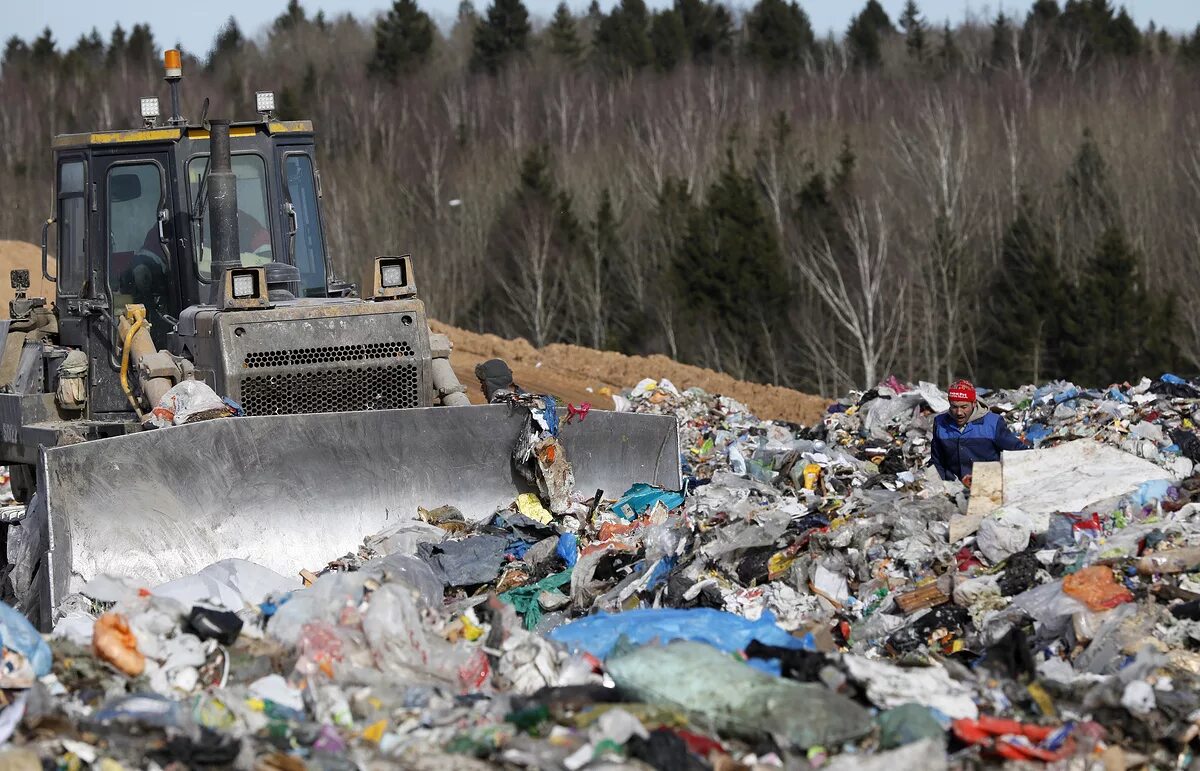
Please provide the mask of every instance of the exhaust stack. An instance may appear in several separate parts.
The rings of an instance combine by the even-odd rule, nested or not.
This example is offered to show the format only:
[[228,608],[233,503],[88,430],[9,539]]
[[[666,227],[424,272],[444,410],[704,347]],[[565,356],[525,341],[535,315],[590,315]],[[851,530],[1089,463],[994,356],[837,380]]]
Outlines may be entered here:
[[210,151],[207,187],[207,207],[210,219],[211,247],[212,251],[211,278],[213,291],[219,295],[223,282],[223,273],[230,268],[241,267],[238,228],[238,209],[236,176],[232,170],[231,164],[229,120],[210,120]]

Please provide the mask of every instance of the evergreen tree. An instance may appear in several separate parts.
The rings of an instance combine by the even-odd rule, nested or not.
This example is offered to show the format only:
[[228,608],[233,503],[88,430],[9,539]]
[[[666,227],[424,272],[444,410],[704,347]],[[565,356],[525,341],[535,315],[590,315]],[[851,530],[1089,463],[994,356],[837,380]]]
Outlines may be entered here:
[[106,66],[111,69],[118,62],[125,58],[127,42],[126,33],[118,22],[114,27],[110,35],[110,41],[108,47],[106,59]]
[[593,330],[591,343],[594,347],[605,348],[620,341],[620,337],[638,312],[629,293],[620,290],[612,278],[623,259],[623,249],[620,231],[620,225],[610,192],[606,187],[601,192],[600,200],[595,217],[590,229],[592,257],[592,284],[587,290],[597,293],[592,301],[598,304],[598,315],[599,329]]
[[732,17],[726,8],[713,0],[675,0],[674,10],[682,21],[688,50],[696,61],[710,63],[718,56],[727,55],[732,50],[733,24]]
[[906,49],[909,56],[918,61],[923,61],[927,55],[925,38],[926,28],[925,22],[921,17],[915,0],[907,0],[899,21],[900,27],[904,30]]
[[882,63],[881,47],[882,37],[894,31],[889,17],[877,0],[867,0],[865,7],[858,15],[853,18],[846,34],[846,42],[856,66],[867,68],[876,68]]
[[1185,35],[1181,40],[1177,50],[1177,54],[1181,60],[1193,65],[1200,65],[1200,25],[1199,23],[1190,36]]
[[644,0],[622,0],[608,15],[602,18],[597,27],[595,38],[595,51],[603,64],[613,69],[640,69],[652,63],[654,52],[648,33],[649,17]]
[[955,41],[953,32],[948,22],[944,24],[938,54],[938,63],[942,70],[947,72],[955,70],[961,65],[962,55]]
[[814,48],[815,40],[809,17],[794,0],[759,0],[745,17],[746,53],[773,73],[799,65]]
[[1120,56],[1136,56],[1143,50],[1143,42],[1141,34],[1136,25],[1123,6],[1116,16],[1109,24],[1107,30],[1107,47],[1110,52]]
[[1091,233],[1118,223],[1117,195],[1111,184],[1106,162],[1097,143],[1089,129],[1085,129],[1080,147],[1071,166],[1067,171],[1065,183],[1067,201],[1066,206],[1068,217],[1077,226]]
[[[551,309],[545,309],[533,318],[529,312],[531,304],[539,301],[550,304],[561,303],[561,291],[555,292],[553,287],[562,285],[566,277],[566,269],[581,247],[586,232],[573,213],[573,203],[569,194],[558,187],[554,178],[549,149],[543,145],[532,148],[523,158],[518,173],[518,184],[499,214],[488,239],[489,256],[500,280],[488,282],[482,304],[490,329],[525,336],[539,346],[562,338],[552,327],[559,314]],[[545,283],[540,287],[531,286],[529,281],[528,242],[525,238],[530,223],[535,223],[550,259],[542,268],[541,278]]]
[[979,378],[990,387],[1013,387],[1026,383],[1039,383],[1061,376],[1058,348],[1061,333],[1059,321],[1067,295],[1061,273],[1055,266],[1050,236],[1038,221],[1035,210],[1028,198],[1022,196],[1017,215],[1004,234],[1001,245],[1000,262],[993,275],[987,297],[984,333],[979,345]]
[[1057,20],[1060,15],[1060,9],[1056,0],[1035,0],[1027,16],[1027,23],[1031,22],[1045,24],[1049,24]]
[[1174,300],[1168,297],[1165,302],[1151,296],[1139,282],[1137,255],[1128,243],[1121,228],[1115,225],[1106,229],[1098,240],[1069,312],[1063,315],[1063,344],[1066,375],[1087,386],[1102,386],[1139,376],[1146,372],[1171,367],[1175,347],[1170,343],[1170,326],[1174,309]]
[[877,30],[882,34],[890,34],[896,32],[890,18],[878,0],[867,0],[867,1],[860,16],[867,25]]
[[274,20],[272,27],[272,33],[275,34],[297,28],[305,24],[307,20],[306,13],[298,0],[289,0],[284,12]]
[[1008,18],[1004,13],[1000,11],[992,25],[992,35],[990,47],[990,62],[993,67],[1000,69],[1007,68],[1013,60],[1013,48],[1014,32]]
[[476,27],[471,65],[473,70],[486,72],[493,75],[498,74],[513,57],[527,52],[531,26],[527,10],[521,0],[493,0],[487,11],[485,19]]
[[1124,9],[1119,13],[1115,12],[1109,0],[1067,0],[1058,21],[1061,28],[1067,35],[1083,35],[1085,42],[1084,53],[1089,56],[1109,54],[1124,56],[1132,56],[1140,52],[1142,45],[1140,33]]
[[19,36],[13,35],[6,42],[2,60],[0,60],[0,72],[10,75],[16,72],[27,69],[29,65],[31,54],[30,48]]
[[[207,69],[212,72],[219,63],[225,60],[234,58],[241,50],[246,41],[234,17],[231,15],[216,35],[213,45],[207,57]],[[131,60],[134,55],[132,51],[132,37],[131,35],[130,56]]]
[[105,45],[97,29],[93,28],[90,35],[81,35],[75,45],[65,56],[63,64],[66,71],[83,74],[96,71],[103,65],[105,58]]
[[[159,55],[149,24],[134,24],[131,29],[125,49],[128,62],[139,65],[152,65],[158,63]],[[239,31],[237,33],[239,43],[237,47],[240,48],[242,39]],[[236,32],[236,23],[233,28]]]
[[679,13],[672,8],[653,14],[649,36],[654,55],[654,67],[661,72],[667,72],[672,70],[689,55],[689,41],[683,21]]
[[50,30],[47,26],[38,38],[34,40],[30,50],[30,60],[34,67],[41,69],[53,68],[59,62],[59,55],[56,49],[56,43]]
[[371,74],[392,81],[403,75],[411,74],[421,67],[429,58],[434,42],[434,25],[429,16],[419,8],[415,0],[394,0],[391,9],[376,22],[374,55],[368,67]]
[[581,59],[583,52],[583,45],[580,39],[574,18],[566,2],[560,2],[550,24],[546,30],[547,46],[553,54],[571,63],[576,63]]
[[674,277],[680,303],[689,315],[692,328],[702,333],[728,334],[747,350],[750,362],[766,362],[760,325],[774,322],[787,312],[788,285],[776,229],[761,205],[753,180],[738,169],[730,152],[723,170],[710,188],[703,208],[692,213],[687,230],[674,260]]

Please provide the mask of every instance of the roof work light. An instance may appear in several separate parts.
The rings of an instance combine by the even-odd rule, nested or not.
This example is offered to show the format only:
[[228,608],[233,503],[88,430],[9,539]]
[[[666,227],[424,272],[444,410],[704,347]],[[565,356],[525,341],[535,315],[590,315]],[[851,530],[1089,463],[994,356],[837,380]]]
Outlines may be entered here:
[[255,93],[256,109],[264,118],[269,118],[271,114],[275,109],[275,96],[273,92],[269,91],[259,91]]
[[158,98],[154,96],[149,97],[142,97],[140,100],[140,114],[147,127],[151,127],[155,125],[157,119],[160,115],[160,107]]

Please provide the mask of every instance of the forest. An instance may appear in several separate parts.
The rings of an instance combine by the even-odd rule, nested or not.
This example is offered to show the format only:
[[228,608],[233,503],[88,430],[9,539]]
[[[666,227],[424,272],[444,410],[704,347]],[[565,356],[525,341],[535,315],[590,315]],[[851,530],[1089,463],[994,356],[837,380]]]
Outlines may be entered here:
[[[817,36],[801,3],[765,0],[743,6],[691,0],[653,11],[638,0],[535,19],[520,0],[464,1],[452,22],[440,25],[414,0],[383,3],[376,18],[312,14],[295,0],[261,31],[215,19],[210,51],[184,51],[184,114],[195,119],[206,96],[212,117],[253,118],[255,90],[275,91],[278,117],[314,121],[332,266],[339,275],[361,283],[375,255],[410,253],[431,316],[472,330],[642,354],[659,353],[745,378],[828,395],[871,386],[888,376],[946,382],[965,375],[991,388],[1063,378],[1093,387],[1163,373],[1200,373],[1200,317],[1189,306],[1200,290],[1200,32],[1142,28],[1109,0],[1037,0],[1021,13],[932,25],[913,0],[896,19],[868,0],[840,35]],[[177,33],[140,24],[58,42],[49,30],[33,40],[7,39],[0,62],[0,238],[35,241],[53,202],[50,140],[57,133],[139,126],[139,96],[165,95],[160,55]]]

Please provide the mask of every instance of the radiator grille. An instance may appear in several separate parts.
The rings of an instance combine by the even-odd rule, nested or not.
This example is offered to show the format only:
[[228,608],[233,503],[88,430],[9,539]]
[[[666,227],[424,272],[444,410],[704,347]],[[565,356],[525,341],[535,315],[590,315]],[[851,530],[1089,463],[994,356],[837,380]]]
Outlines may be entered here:
[[328,369],[295,373],[250,376],[241,378],[241,405],[248,415],[266,415],[314,413],[410,408],[420,406],[419,374],[416,364]]
[[407,341],[395,341],[348,345],[252,352],[246,354],[242,366],[248,369],[309,365],[336,362],[357,362],[415,356],[414,351]]

